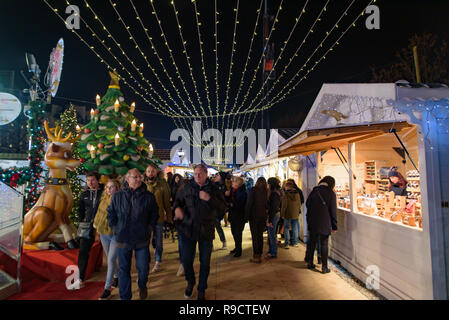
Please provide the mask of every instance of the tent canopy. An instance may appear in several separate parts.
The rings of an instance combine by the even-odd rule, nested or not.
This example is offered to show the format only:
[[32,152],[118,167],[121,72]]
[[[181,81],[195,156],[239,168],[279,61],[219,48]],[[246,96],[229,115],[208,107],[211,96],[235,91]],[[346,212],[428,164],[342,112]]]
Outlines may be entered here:
[[279,147],[279,157],[285,157],[298,154],[307,155],[330,149],[376,137],[390,132],[393,127],[398,132],[399,132],[406,128],[410,128],[413,126],[406,122],[391,122],[387,123],[376,123],[368,125],[348,126],[344,126],[332,128],[305,130]]

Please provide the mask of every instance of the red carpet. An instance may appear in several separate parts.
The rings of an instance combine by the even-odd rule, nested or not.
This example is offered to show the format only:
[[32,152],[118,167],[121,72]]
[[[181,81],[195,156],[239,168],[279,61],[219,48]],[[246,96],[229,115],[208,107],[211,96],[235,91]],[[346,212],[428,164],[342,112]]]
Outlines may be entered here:
[[22,292],[12,296],[7,300],[97,300],[103,291],[104,289],[104,282],[85,282],[85,287],[78,290],[67,290],[64,282],[50,282],[37,279],[33,280],[22,284]]
[[[64,299],[97,299],[103,290],[104,282],[86,282],[86,287],[79,290],[67,290],[65,284],[66,279],[73,274],[73,270],[66,273],[66,268],[71,265],[77,266],[78,255],[79,249],[67,249],[59,251],[45,250],[36,251],[28,250],[24,250],[21,259],[21,270],[22,292],[11,297],[10,299],[25,299],[42,300],[49,299],[53,300]],[[90,251],[88,266],[86,271],[85,280],[89,279],[93,272],[100,270],[102,264],[103,254],[103,250],[100,242],[95,242]],[[17,273],[16,266],[16,262],[6,255],[0,252],[0,268],[15,278]]]

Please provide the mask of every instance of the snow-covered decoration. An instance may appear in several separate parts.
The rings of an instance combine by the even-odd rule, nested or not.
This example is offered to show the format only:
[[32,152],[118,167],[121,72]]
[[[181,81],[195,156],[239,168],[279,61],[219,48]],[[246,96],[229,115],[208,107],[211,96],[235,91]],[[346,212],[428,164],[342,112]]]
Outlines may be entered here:
[[399,111],[409,116],[412,122],[420,125],[425,135],[437,126],[440,132],[449,133],[449,99],[445,98],[439,99],[435,98],[430,100],[418,99],[414,99],[388,100],[387,103],[395,108]]
[[332,127],[348,125],[354,125],[374,123],[403,121],[407,119],[402,116],[395,108],[387,104],[387,98],[364,96],[352,96],[340,94],[324,94],[319,102],[318,106],[308,124],[308,129]]

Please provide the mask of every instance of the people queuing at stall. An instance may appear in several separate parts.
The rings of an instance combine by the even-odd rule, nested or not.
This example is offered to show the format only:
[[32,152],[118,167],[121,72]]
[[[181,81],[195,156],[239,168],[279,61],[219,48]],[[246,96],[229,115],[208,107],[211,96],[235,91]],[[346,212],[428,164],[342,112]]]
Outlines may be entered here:
[[[100,175],[94,171],[87,174],[87,189],[81,194],[79,215],[83,224],[78,231],[80,250],[78,262],[80,273],[78,288],[82,288],[90,249],[98,234],[107,259],[107,272],[104,290],[99,299],[108,299],[113,289],[118,287],[121,300],[131,299],[131,260],[134,251],[138,276],[139,295],[141,299],[147,299],[147,286],[151,257],[149,248],[151,241],[154,249],[155,263],[152,272],[160,271],[163,253],[163,228],[167,224],[177,231],[179,259],[180,263],[176,276],[185,276],[187,284],[184,294],[185,298],[192,298],[196,280],[193,264],[198,246],[200,266],[197,289],[199,301],[206,299],[207,282],[210,270],[210,262],[216,230],[222,245],[221,250],[227,250],[227,243],[221,224],[227,212],[235,247],[229,252],[236,258],[241,257],[243,231],[248,221],[250,227],[253,253],[250,263],[263,263],[263,232],[268,232],[268,249],[264,257],[267,261],[278,257],[278,245],[279,223],[283,222],[284,249],[299,245],[300,216],[305,196],[292,178],[282,182],[276,177],[259,177],[253,187],[251,180],[221,172],[212,177],[208,177],[207,167],[202,164],[195,166],[193,178],[183,178],[180,174],[168,175],[166,181],[157,165],[149,165],[143,174],[137,169],[130,169],[121,182],[117,179],[106,179],[106,189],[100,182]],[[318,264],[322,265],[322,273],[328,273],[328,241],[330,234],[337,231],[335,179],[326,175],[307,197],[307,246],[305,260],[309,269],[315,268],[314,253],[318,247]],[[390,175],[392,186],[398,174],[394,172]]]

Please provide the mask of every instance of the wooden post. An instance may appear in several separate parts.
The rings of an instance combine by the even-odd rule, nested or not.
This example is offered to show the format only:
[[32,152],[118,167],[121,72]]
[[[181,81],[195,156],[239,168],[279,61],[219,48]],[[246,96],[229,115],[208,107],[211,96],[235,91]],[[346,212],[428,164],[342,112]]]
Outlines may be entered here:
[[[350,143],[348,145],[349,177],[349,188],[350,202],[351,206],[350,208],[352,212],[356,212],[358,211],[357,200],[357,195],[355,175],[356,168],[355,147],[355,143]],[[359,179],[361,178],[360,176]]]
[[420,73],[419,62],[418,57],[417,46],[414,46],[413,49],[414,60],[416,75],[416,79],[417,83],[421,83],[421,78]]

